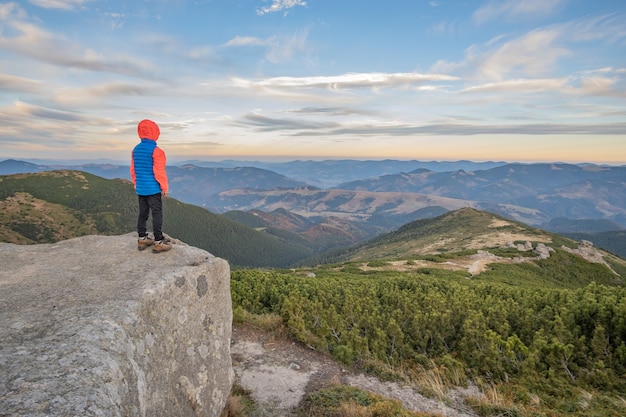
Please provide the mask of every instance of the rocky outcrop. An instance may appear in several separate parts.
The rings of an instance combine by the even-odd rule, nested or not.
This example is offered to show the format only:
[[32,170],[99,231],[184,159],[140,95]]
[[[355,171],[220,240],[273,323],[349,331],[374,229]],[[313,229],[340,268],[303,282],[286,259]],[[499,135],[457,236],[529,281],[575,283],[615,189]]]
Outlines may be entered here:
[[536,246],[534,250],[534,252],[537,256],[537,260],[542,260],[550,258],[551,254],[554,250],[554,249],[540,242]]
[[[521,252],[532,251],[536,254],[536,260],[544,260],[550,258],[551,253],[555,250],[541,242],[537,243],[536,247],[534,249],[531,242],[527,241],[523,244],[516,244],[510,241],[503,246],[505,248],[512,248],[516,249]],[[519,261],[522,262],[526,261],[526,259],[520,258]]]
[[0,243],[0,416],[169,416],[219,416],[225,405],[234,379],[230,353],[232,315],[228,263],[202,250],[178,242],[170,252],[155,254],[150,251],[137,251],[134,234],[121,236],[86,236],[53,244],[24,246]]
[[567,247],[564,244],[561,248],[566,251],[573,254],[577,255],[588,261],[588,262],[602,264],[611,270],[615,275],[619,275],[606,261],[603,256],[601,252],[594,247],[592,242],[585,240],[581,240],[577,249],[574,249]]

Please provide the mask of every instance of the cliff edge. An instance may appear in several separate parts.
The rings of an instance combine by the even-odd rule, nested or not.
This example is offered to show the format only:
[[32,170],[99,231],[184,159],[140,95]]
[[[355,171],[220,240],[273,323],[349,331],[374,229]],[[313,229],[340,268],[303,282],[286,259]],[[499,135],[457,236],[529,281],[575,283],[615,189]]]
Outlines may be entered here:
[[230,292],[230,270],[227,262],[200,249],[177,242],[170,252],[155,254],[149,250],[138,252],[134,233],[121,236],[86,236],[51,244],[24,246],[0,243],[0,416],[219,416],[225,406],[234,378],[230,354],[232,315]]

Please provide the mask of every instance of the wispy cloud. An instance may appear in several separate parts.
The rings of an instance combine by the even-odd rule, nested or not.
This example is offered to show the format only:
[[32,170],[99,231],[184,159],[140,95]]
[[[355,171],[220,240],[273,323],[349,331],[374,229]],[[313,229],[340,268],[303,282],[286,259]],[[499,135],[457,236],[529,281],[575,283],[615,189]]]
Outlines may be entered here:
[[508,0],[502,1],[496,0],[492,0],[477,10],[476,10],[473,16],[474,21],[478,24],[483,24],[489,21],[503,18],[507,20],[512,19],[532,17],[533,18],[541,17],[552,13],[561,6],[565,4],[568,0]]
[[32,4],[42,8],[51,9],[74,10],[79,8],[85,4],[94,0],[27,0]]
[[241,125],[254,127],[259,131],[265,132],[276,131],[310,130],[317,131],[339,128],[341,125],[337,123],[328,121],[317,121],[301,119],[275,118],[264,116],[259,113],[249,113],[238,123]]
[[626,37],[626,29],[620,23],[625,16],[601,16],[541,27],[514,38],[508,35],[500,35],[481,45],[472,45],[466,49],[464,60],[457,62],[440,61],[433,65],[432,71],[441,73],[462,74],[466,77],[487,80],[499,81],[507,79],[530,78],[542,78],[555,72],[565,59],[575,55],[575,50],[585,42],[601,40],[612,42],[623,41]]
[[246,85],[267,87],[296,88],[321,88],[331,90],[362,88],[399,88],[419,84],[434,82],[459,80],[455,77],[441,74],[401,73],[349,73],[335,76],[294,77],[278,77],[270,78],[254,81],[240,80],[241,85]]
[[244,47],[261,47],[265,48],[265,59],[274,64],[284,62],[301,54],[306,54],[308,49],[307,43],[308,33],[308,29],[297,30],[292,36],[273,36],[263,39],[257,37],[243,36],[238,36],[226,42],[223,46],[227,48]]
[[264,46],[268,44],[268,41],[257,37],[245,36],[237,36],[224,44],[225,47],[237,47],[258,46]]
[[76,112],[70,111],[63,111],[40,106],[33,105],[22,102],[18,102],[14,103],[14,112],[24,117],[46,119],[53,119],[59,121],[67,121],[74,122],[83,121],[85,118]]
[[581,80],[580,85],[578,90],[583,94],[596,96],[611,97],[617,97],[626,98],[626,83],[624,79],[611,78],[605,77],[588,77]]
[[140,96],[154,96],[154,91],[161,91],[153,86],[150,87],[138,84],[115,82],[91,86],[84,88],[77,87],[73,88],[60,88],[51,96],[51,100],[56,103],[65,104],[80,105],[97,104],[102,105],[102,99],[120,97],[127,99]]
[[41,92],[42,82],[22,77],[4,74],[0,74],[0,90],[11,91],[23,92],[28,93],[32,93]]
[[502,79],[509,76],[522,75],[535,77],[547,75],[555,68],[557,63],[561,58],[570,55],[570,51],[557,42],[562,34],[560,28],[548,28],[535,30],[525,35],[502,44],[494,50],[490,51],[483,55],[474,55],[474,48],[469,50],[468,57],[475,65],[477,76],[489,79]]
[[362,109],[349,108],[345,107],[303,107],[305,108],[294,109],[285,111],[288,113],[307,115],[339,116],[339,117],[355,115],[371,115],[375,114],[371,111],[367,111]]
[[519,79],[515,80],[509,80],[493,83],[488,83],[471,86],[462,90],[461,93],[493,93],[516,92],[522,92],[526,93],[535,92],[558,91],[562,91],[569,81],[566,79]]
[[0,3],[0,20],[17,19],[23,19],[27,17],[25,10],[15,3],[12,2],[8,3]]
[[447,135],[462,136],[516,134],[523,132],[528,135],[558,134],[581,135],[612,135],[621,134],[626,127],[626,123],[583,124],[573,123],[569,124],[557,123],[495,124],[482,122],[464,123],[447,119],[432,123],[422,124],[409,122],[377,121],[372,119],[342,123],[333,122],[328,120],[310,120],[269,117],[258,113],[249,113],[239,120],[235,125],[251,127],[260,132],[276,132],[283,135],[296,136],[378,136]]
[[443,21],[434,25],[431,29],[433,33],[441,35],[453,35],[457,30],[456,23],[448,21]]
[[67,40],[64,36],[45,30],[34,24],[27,21],[26,16],[22,9],[13,7],[0,9],[0,20],[9,30],[0,33],[0,48],[21,56],[30,58],[42,62],[61,67],[112,73],[139,77],[152,78],[155,68],[143,60],[122,56],[106,56],[93,50],[83,48],[79,45]]
[[258,8],[257,13],[258,15],[262,15],[270,13],[282,12],[286,14],[291,9],[297,6],[306,6],[306,2],[302,0],[272,0],[272,4],[270,6]]
[[267,60],[273,63],[279,63],[288,60],[301,53],[306,53],[307,45],[308,29],[298,31],[288,38],[273,38],[266,56]]

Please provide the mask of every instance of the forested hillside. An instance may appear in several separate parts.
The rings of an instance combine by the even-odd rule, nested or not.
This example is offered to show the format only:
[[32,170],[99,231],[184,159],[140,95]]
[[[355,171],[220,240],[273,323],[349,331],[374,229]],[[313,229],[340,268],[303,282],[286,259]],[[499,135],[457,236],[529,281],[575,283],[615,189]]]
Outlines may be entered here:
[[[39,243],[48,243],[88,234],[123,234],[136,231],[137,198],[131,183],[125,180],[108,180],[80,171],[49,171],[35,174],[20,174],[0,177],[0,241],[22,244]],[[309,249],[253,229],[193,205],[183,203],[167,197],[164,201],[164,232],[190,245],[197,246],[229,261],[233,267],[249,266],[283,267],[311,254]]]
[[565,251],[537,265],[501,265],[476,277],[443,268],[416,268],[403,273],[380,262],[353,262],[291,272],[234,271],[231,286],[236,319],[251,316],[278,316],[294,338],[314,349],[329,353],[347,365],[381,377],[404,381],[441,401],[446,401],[446,387],[465,385],[470,381],[491,394],[482,400],[476,399],[465,404],[481,416],[557,417],[574,416],[623,416],[626,412],[623,396],[626,388],[626,289],[606,266],[587,262]]
[[626,410],[622,394],[626,389],[626,261],[607,252],[485,212],[467,208],[413,223],[327,258],[335,263],[314,262],[312,267],[287,272],[243,270],[233,272],[231,286],[237,320],[265,320],[261,317],[277,317],[296,340],[314,349],[327,352],[346,365],[377,376],[402,381],[445,403],[447,388],[473,383],[489,394],[483,399],[468,399],[466,405],[480,416],[556,417],[623,416]]

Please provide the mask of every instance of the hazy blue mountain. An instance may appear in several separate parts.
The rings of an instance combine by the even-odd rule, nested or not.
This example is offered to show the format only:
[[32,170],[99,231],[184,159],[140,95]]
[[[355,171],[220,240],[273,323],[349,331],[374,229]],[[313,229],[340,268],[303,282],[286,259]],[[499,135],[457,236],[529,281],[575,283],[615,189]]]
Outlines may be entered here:
[[487,170],[471,171],[437,172],[421,169],[406,173],[383,176],[340,184],[337,188],[352,190],[361,190],[381,192],[391,190],[448,197],[501,205],[509,204],[538,211],[544,214],[547,218],[562,217],[577,219],[607,219],[626,227],[626,166],[607,166],[560,164],[508,164]]
[[0,175],[9,175],[21,173],[33,173],[42,171],[46,169],[36,164],[31,163],[12,159],[8,159],[6,160],[0,161]]
[[385,160],[344,160],[324,160],[320,161],[306,160],[299,160],[284,162],[240,161],[230,160],[215,162],[194,160],[185,162],[198,166],[213,167],[232,167],[249,166],[271,170],[296,180],[321,188],[331,188],[345,182],[376,177],[384,175],[412,171],[418,169],[426,169],[437,172],[456,171],[461,170],[472,171],[480,169],[487,169],[507,164],[504,162],[495,162],[449,161]]
[[167,170],[172,196],[189,203],[201,206],[213,211],[223,211],[214,205],[215,200],[210,197],[225,190],[240,189],[260,190],[280,188],[294,188],[306,186],[306,184],[284,176],[272,171],[251,167],[217,168],[208,168],[191,165],[183,165],[179,166],[169,166]]
[[512,163],[485,170],[468,171],[464,170],[442,172],[420,169],[409,172],[382,176],[339,184],[336,188],[345,189],[376,191],[382,191],[392,189],[396,191],[419,192],[426,190],[431,194],[460,198],[471,197],[475,200],[492,200],[495,193],[509,199],[524,195],[540,194],[588,180],[613,181],[621,182],[626,181],[626,166],[584,166],[569,164],[548,164],[544,163],[530,164]]
[[[318,223],[330,218],[354,215],[360,227],[372,232],[391,229],[404,222],[417,219],[432,206],[452,210],[465,206],[472,206],[539,227],[554,218],[609,220],[626,228],[626,166],[601,166],[589,164],[538,163],[532,164],[490,162],[476,163],[465,161],[450,162],[333,160],[280,162],[228,161],[216,162],[196,161],[192,164],[168,165],[172,197],[217,212],[258,209],[268,212],[283,208],[302,216],[317,218]],[[128,165],[102,164],[70,165],[71,169],[84,171],[106,178],[130,178]],[[10,160],[0,164],[13,172],[21,170],[32,172],[59,168],[59,165],[39,165]],[[358,178],[357,180],[344,182],[333,188],[317,189],[311,182],[331,184],[343,178]],[[434,197],[446,197],[456,201],[438,201]],[[253,164],[266,167],[240,166],[243,164]],[[359,192],[350,194],[340,190]]]

